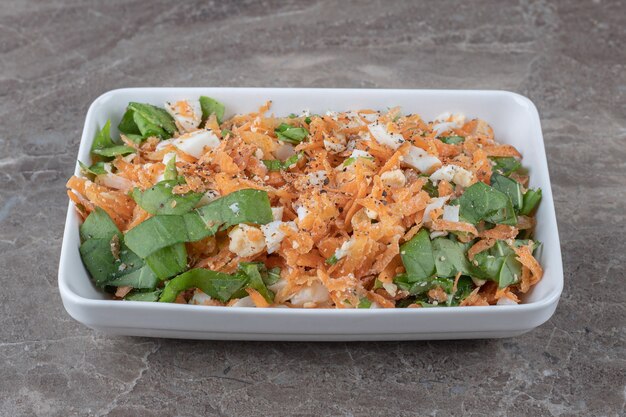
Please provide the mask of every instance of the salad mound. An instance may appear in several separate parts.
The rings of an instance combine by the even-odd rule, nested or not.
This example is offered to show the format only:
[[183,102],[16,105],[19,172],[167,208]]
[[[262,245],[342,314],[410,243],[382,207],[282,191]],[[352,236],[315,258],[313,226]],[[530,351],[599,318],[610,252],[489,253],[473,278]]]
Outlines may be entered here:
[[542,278],[543,270],[533,254],[539,245],[533,238],[534,214],[541,199],[541,190],[529,188],[529,176],[521,163],[522,155],[511,145],[497,143],[492,128],[484,121],[446,112],[429,123],[416,114],[403,115],[398,107],[386,111],[358,110],[311,115],[308,111],[283,117],[269,115],[270,101],[256,112],[225,117],[225,105],[205,95],[198,99],[164,103],[163,107],[142,103],[129,103],[118,125],[119,139],[112,139],[110,121],[94,136],[89,161],[79,162],[81,174],[67,181],[68,193],[84,223],[80,226],[80,256],[95,285],[111,293],[115,299],[242,307],[365,308],[443,307],[515,304]]

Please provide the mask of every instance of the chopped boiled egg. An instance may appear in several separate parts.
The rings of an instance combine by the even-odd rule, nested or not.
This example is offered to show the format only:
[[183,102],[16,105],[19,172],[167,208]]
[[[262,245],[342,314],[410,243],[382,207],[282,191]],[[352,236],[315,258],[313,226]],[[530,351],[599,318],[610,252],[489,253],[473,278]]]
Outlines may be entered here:
[[289,230],[296,231],[298,230],[294,221],[287,222],[277,221],[273,221],[260,227],[265,240],[265,244],[267,248],[267,253],[269,254],[273,253],[279,249],[281,243]]
[[451,114],[448,112],[441,114],[434,120],[439,123],[433,124],[433,130],[436,134],[438,136],[445,132],[455,129],[461,128],[465,122],[465,116],[459,113],[457,114]]
[[229,246],[229,250],[240,257],[249,257],[262,252],[266,247],[264,235],[260,229],[256,227],[244,224],[240,224],[233,228],[228,234],[230,239]]
[[204,129],[182,135],[173,141],[172,144],[182,151],[196,158],[199,158],[203,155],[205,146],[206,147],[214,148],[219,146],[220,142],[219,138],[209,129]]
[[302,289],[295,294],[290,298],[292,305],[297,306],[303,306],[306,304],[312,305],[312,304],[320,306],[319,305],[327,303],[330,301],[330,297],[329,293],[327,289],[322,283],[318,281],[314,281],[311,285]]
[[403,187],[406,183],[406,178],[403,172],[399,169],[389,171],[385,172],[380,176],[380,178],[383,184],[388,187],[395,188]]
[[393,150],[397,150],[405,141],[401,134],[394,133],[390,133],[383,124],[377,123],[368,125],[368,128],[371,134],[376,140],[379,143],[389,147],[393,149]]
[[472,183],[474,176],[472,172],[462,167],[455,165],[446,165],[436,170],[433,174],[430,175],[430,180],[436,185],[438,181],[444,180],[449,182],[453,182],[464,187],[469,187]]
[[165,106],[166,111],[171,115],[178,124],[184,131],[189,132],[196,130],[200,124],[202,119],[202,110],[199,101],[195,100],[181,100],[173,103],[167,102],[166,101]]
[[426,206],[424,213],[423,220],[424,223],[430,222],[431,220],[430,214],[432,210],[437,209],[443,207],[446,202],[448,201],[449,197],[450,196],[445,196],[447,197],[440,197],[432,198],[430,203]]
[[459,222],[459,212],[460,206],[444,205],[443,208],[443,214],[442,216],[443,220],[455,222]]
[[436,169],[437,167],[441,166],[441,161],[436,157],[427,153],[426,151],[418,147],[411,145],[408,152],[404,157],[403,162],[422,173],[429,173]]
[[283,206],[278,206],[280,207],[271,207],[272,215],[274,221],[281,221],[283,216],[284,208]]

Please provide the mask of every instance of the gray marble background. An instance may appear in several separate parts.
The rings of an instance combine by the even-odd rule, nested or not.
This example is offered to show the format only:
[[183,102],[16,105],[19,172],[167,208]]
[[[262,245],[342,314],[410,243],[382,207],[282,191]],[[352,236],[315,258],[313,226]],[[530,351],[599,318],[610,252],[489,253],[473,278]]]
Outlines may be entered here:
[[[8,416],[242,415],[324,415],[611,416],[624,415],[626,396],[625,274],[626,248],[626,107],[626,5],[618,1],[501,2],[497,1],[379,2],[252,1],[246,2],[110,1],[102,2],[1,0],[0,15],[0,414]],[[566,282],[559,308],[551,320],[526,336],[503,340],[378,343],[307,343],[203,342],[114,337],[96,333],[73,321],[64,311],[58,292],[56,278],[66,205],[65,184],[73,169],[83,120],[89,103],[106,90],[131,86],[260,86],[508,89],[529,96],[541,113],[562,241]]]

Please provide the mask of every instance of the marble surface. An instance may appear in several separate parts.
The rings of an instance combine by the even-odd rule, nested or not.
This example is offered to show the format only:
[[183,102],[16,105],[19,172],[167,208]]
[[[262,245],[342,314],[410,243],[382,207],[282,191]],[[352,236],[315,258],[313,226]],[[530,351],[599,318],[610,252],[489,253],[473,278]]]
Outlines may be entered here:
[[[24,416],[317,415],[611,416],[624,415],[626,396],[625,280],[626,266],[626,107],[626,3],[615,1],[502,2],[498,1],[376,2],[255,1],[241,2],[35,1],[3,0],[0,14],[0,415]],[[450,88],[508,89],[529,96],[541,113],[562,241],[566,284],[558,310],[551,320],[533,332],[513,339],[493,340],[384,343],[275,343],[182,341],[116,337],[96,333],[70,319],[61,305],[56,279],[66,206],[65,181],[71,175],[85,113],[91,101],[106,90],[130,86],[205,86],[235,86]]]

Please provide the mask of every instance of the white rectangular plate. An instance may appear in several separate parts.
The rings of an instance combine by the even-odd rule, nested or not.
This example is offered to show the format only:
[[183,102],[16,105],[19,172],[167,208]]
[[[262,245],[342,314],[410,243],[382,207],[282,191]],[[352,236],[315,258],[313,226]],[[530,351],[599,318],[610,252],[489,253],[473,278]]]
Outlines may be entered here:
[[313,113],[319,113],[369,108],[379,110],[400,106],[405,114],[418,113],[427,121],[446,111],[464,113],[467,117],[485,119],[493,128],[498,141],[514,145],[524,155],[523,164],[529,168],[531,187],[542,187],[543,199],[538,210],[536,238],[543,243],[537,256],[545,271],[543,279],[527,294],[520,305],[410,309],[279,309],[231,308],[143,302],[113,301],[93,286],[79,256],[79,219],[72,204],[68,206],[59,270],[59,287],[64,306],[71,316],[89,327],[114,334],[128,335],[203,339],[325,341],[495,338],[519,335],[540,325],[549,319],[556,308],[563,286],[563,274],[559,238],[540,122],[536,108],[530,100],[517,94],[503,91],[331,89],[227,88],[131,88],[111,91],[97,98],[88,110],[78,155],[81,161],[89,161],[89,149],[95,133],[109,118],[115,126],[120,119],[128,102],[135,101],[161,105],[166,101],[209,95],[224,103],[227,110],[226,116],[254,111],[267,100],[272,100],[271,112],[281,115],[309,110]]

